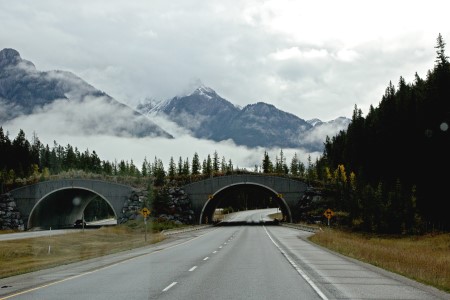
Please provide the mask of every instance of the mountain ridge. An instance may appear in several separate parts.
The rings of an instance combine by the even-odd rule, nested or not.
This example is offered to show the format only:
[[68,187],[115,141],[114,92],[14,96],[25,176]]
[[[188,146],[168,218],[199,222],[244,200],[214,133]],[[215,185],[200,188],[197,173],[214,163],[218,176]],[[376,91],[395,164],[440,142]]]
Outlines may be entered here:
[[4,48],[0,53],[0,125],[27,117],[38,115],[32,121],[36,122],[50,115],[60,123],[56,124],[61,130],[69,128],[71,134],[88,135],[102,134],[122,136],[175,138],[171,134],[156,123],[152,119],[158,120],[159,124],[167,124],[158,116],[172,122],[195,138],[211,140],[218,142],[232,140],[236,145],[249,147],[282,148],[303,148],[309,152],[323,151],[323,144],[327,135],[331,136],[346,129],[351,120],[343,117],[327,122],[316,119],[307,121],[291,113],[280,110],[272,104],[260,101],[241,107],[220,96],[215,90],[202,84],[188,94],[161,101],[149,99],[133,108],[116,100],[104,92],[99,90],[71,72],[58,70],[48,71],[39,71],[32,62],[22,59],[19,52],[10,48]]
[[[48,71],[38,71],[33,63],[21,58],[18,51],[10,48],[6,48],[0,51],[0,123],[2,124],[21,116],[27,116],[45,109],[57,113],[54,109],[59,108],[58,114],[62,112],[58,104],[62,101],[66,101],[65,105],[73,106],[72,112],[79,118],[70,115],[60,116],[61,118],[73,120],[82,119],[89,119],[88,126],[80,125],[77,129],[82,133],[91,135],[96,133],[107,134],[115,134],[119,136],[159,136],[169,138],[174,137],[146,117],[129,106],[119,102],[104,92],[97,89],[71,72],[58,70]],[[98,107],[103,105],[105,109],[95,111],[91,111],[93,106]],[[107,121],[116,114],[116,123]],[[101,121],[108,122],[108,128],[104,128]]]
[[327,132],[333,134],[347,127],[350,120],[342,116],[328,122],[323,122],[317,118],[308,122],[291,113],[280,110],[273,105],[261,101],[247,105],[242,108],[223,98],[211,88],[201,85],[192,92],[184,96],[178,96],[159,102],[152,100],[139,104],[135,109],[149,116],[162,116],[182,127],[189,130],[194,137],[208,139],[216,141],[232,140],[238,145],[250,147],[286,147],[290,148],[301,147],[313,151],[322,151]]

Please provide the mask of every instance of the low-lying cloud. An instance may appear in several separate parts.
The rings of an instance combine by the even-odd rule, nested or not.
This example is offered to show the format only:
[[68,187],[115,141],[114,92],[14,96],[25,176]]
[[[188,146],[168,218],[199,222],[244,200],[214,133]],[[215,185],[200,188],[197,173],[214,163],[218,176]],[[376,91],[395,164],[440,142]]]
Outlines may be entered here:
[[236,145],[232,140],[217,142],[195,138],[189,135],[188,131],[167,120],[160,117],[152,117],[152,121],[159,125],[173,135],[174,139],[159,137],[135,137],[130,134],[137,122],[132,118],[145,118],[145,116],[137,116],[114,105],[105,105],[103,97],[88,97],[80,101],[61,99],[36,110],[30,115],[22,115],[2,125],[4,131],[8,131],[12,141],[21,128],[29,139],[35,133],[43,144],[47,144],[52,147],[54,141],[63,146],[69,144],[83,151],[87,149],[91,151],[95,150],[101,159],[113,162],[117,160],[133,161],[136,166],[140,167],[145,157],[150,163],[156,157],[162,160],[166,168],[172,156],[177,163],[179,158],[192,160],[194,153],[198,154],[201,160],[205,159],[216,151],[221,159],[225,157],[226,161],[231,160],[235,168],[246,168],[252,171],[256,166],[261,167],[264,151],[267,151],[272,161],[279,157],[281,149],[288,165],[289,165],[295,153],[306,166],[309,154],[314,161],[321,153],[317,152],[309,153],[303,149],[285,149],[277,148],[269,149],[261,147],[251,148]]
[[[134,110],[119,103],[112,101],[106,97],[97,97],[87,96],[80,100],[68,99],[59,99],[40,108],[36,108],[31,115],[24,115],[16,118],[5,124],[9,127],[35,130],[43,132],[50,132],[56,135],[91,136],[102,135],[130,137],[135,136],[156,136],[159,129],[144,116],[136,114]],[[0,110],[0,115],[4,114],[5,110]]]

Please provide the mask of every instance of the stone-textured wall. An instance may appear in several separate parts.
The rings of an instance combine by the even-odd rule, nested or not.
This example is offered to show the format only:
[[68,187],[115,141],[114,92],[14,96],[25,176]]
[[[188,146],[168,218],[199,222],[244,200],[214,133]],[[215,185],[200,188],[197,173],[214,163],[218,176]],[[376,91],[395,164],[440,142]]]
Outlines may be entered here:
[[192,209],[191,201],[190,200],[184,189],[177,187],[172,187],[168,189],[169,200],[167,204],[168,206],[168,212],[165,214],[161,214],[156,216],[157,218],[171,220],[176,223],[185,224],[192,224],[194,221],[194,212]]
[[22,218],[21,220],[21,215],[17,208],[16,202],[15,202],[13,197],[8,193],[0,195],[0,230],[24,230],[24,224]]
[[120,224],[127,222],[129,220],[133,220],[139,217],[139,212],[143,207],[143,201],[147,196],[147,191],[145,190],[138,189],[134,189],[131,193],[129,197],[125,202],[123,205],[122,211],[122,215],[119,219],[118,217],[117,223]]
[[[164,209],[164,211],[154,211],[152,207],[148,207],[151,211],[150,217],[161,220],[161,221],[166,220],[173,221],[178,224],[192,224],[195,218],[190,199],[183,189],[178,187],[171,187],[164,190],[163,192],[167,192],[168,196],[168,200]],[[148,196],[148,191],[141,189],[134,189],[131,193],[127,201],[125,201],[122,211],[122,216],[118,221],[119,224],[127,222],[129,220],[137,219],[140,215],[140,211],[143,207],[144,201]]]

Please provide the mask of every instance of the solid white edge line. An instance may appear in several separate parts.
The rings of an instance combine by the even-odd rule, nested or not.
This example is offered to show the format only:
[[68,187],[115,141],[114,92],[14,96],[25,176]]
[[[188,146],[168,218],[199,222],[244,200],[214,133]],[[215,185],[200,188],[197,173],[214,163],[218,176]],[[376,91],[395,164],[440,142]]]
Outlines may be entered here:
[[300,269],[286,252],[275,242],[267,230],[265,226],[263,226],[266,233],[272,242],[279,250],[288,261],[294,268],[304,279],[314,290],[323,300],[328,300],[328,299],[323,293],[306,274]]
[[189,273],[190,272],[194,271],[197,267],[198,266],[193,266],[193,267],[189,269]]
[[176,282],[172,282],[171,284],[164,289],[163,288],[162,292],[166,292],[167,291],[175,285],[178,283]]

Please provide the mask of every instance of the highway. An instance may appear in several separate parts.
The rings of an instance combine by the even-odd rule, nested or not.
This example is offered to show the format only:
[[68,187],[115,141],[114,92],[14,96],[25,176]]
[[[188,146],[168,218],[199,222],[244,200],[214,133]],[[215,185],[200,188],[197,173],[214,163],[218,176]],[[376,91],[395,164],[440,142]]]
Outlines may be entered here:
[[[236,226],[214,227],[174,235],[161,243],[131,251],[24,275],[0,279],[0,299],[149,299],[358,299],[450,299],[449,295],[394,274],[340,256],[312,244],[305,240],[311,233],[280,226],[264,226]],[[244,219],[255,220],[265,218],[263,212],[256,211],[248,214]]]
[[270,215],[279,212],[279,209],[275,208],[271,208],[267,209],[261,209],[244,211],[231,213],[227,215],[225,215],[224,221],[229,222],[233,222],[240,223],[244,222],[251,223],[256,223],[272,221],[273,219],[268,216]]
[[[73,229],[57,229],[28,231],[4,234],[0,234],[0,242],[3,241],[22,239],[29,238],[34,238],[64,234],[74,233],[84,230],[81,228]],[[106,219],[98,221],[88,222],[86,228],[96,228],[100,226],[113,225],[117,224],[117,221],[114,219]]]

